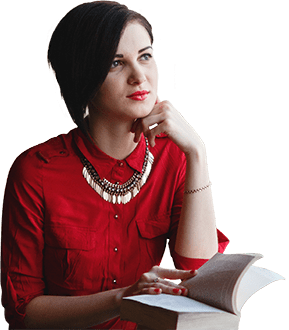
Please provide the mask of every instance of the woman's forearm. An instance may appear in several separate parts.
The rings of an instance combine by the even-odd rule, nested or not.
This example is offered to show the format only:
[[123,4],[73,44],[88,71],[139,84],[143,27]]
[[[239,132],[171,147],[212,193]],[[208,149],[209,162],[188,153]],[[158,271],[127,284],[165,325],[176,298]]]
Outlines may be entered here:
[[[194,258],[209,259],[216,253],[218,248],[216,227],[211,188],[209,187],[201,191],[190,194],[184,194],[182,209],[178,230],[175,248],[175,251],[182,256],[190,258]],[[186,171],[185,190],[192,190],[204,187],[210,183],[207,165],[205,147],[198,147],[200,148],[191,153],[186,154],[187,166]]]
[[139,279],[132,285],[124,288],[107,291],[85,296],[70,297],[62,296],[40,296],[33,299],[27,306],[26,311],[25,324],[27,328],[42,329],[79,329],[88,328],[111,319],[119,315],[122,298],[138,294],[157,294],[162,293],[176,295],[187,295],[188,291],[184,286],[176,284],[165,279],[176,279],[185,280],[196,275],[190,271],[171,269],[164,269],[155,265],[151,270],[141,275]]
[[48,329],[83,328],[87,328],[106,321],[119,315],[120,305],[125,288],[97,293],[92,295],[72,297],[56,296],[45,296],[45,295],[34,298],[27,306],[26,311],[25,324],[27,328]]
[[[81,329],[88,328],[107,321],[115,317],[119,316],[121,302],[124,297],[140,294],[157,294],[161,293],[177,295],[187,295],[187,291],[185,287],[169,282],[165,278],[185,280],[195,275],[189,271],[170,269],[165,269],[155,266],[150,271],[142,275],[137,282],[130,286],[118,289],[101,292],[95,294],[83,296],[57,296],[43,295],[35,298],[26,306],[26,316],[24,321],[26,328],[37,329]],[[157,282],[153,281],[158,278]]]

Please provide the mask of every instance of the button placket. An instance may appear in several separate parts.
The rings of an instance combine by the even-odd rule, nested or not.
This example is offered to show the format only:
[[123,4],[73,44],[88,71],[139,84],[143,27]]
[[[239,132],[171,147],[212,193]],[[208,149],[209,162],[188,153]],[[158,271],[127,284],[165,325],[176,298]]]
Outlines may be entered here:
[[[110,233],[109,237],[109,275],[111,282],[112,288],[121,285],[119,278],[121,271],[121,256],[120,249],[122,240],[121,219],[122,219],[123,205],[121,204],[111,204],[110,209],[110,222],[109,229]],[[118,161],[113,168],[111,178],[111,182],[118,182],[120,185],[123,181],[125,168],[125,163]]]
[[121,254],[119,249],[121,240],[121,229],[120,231],[121,226],[120,222],[122,211],[122,205],[111,204],[110,208],[109,235],[109,243],[108,247],[109,251],[108,264],[108,269],[110,281],[111,288],[115,288],[117,284],[120,285],[119,280],[120,272],[121,258]]

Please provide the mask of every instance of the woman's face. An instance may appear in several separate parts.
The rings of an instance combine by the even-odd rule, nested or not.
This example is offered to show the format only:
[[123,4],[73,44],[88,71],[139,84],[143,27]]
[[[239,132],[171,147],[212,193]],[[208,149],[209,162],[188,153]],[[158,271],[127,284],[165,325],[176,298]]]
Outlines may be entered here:
[[157,89],[158,77],[156,64],[153,56],[153,52],[149,35],[145,28],[137,22],[133,22],[128,24],[123,33],[119,43],[117,51],[109,72],[103,84],[91,103],[90,111],[96,111],[97,116],[102,115],[107,118],[125,121],[130,121],[147,116],[152,110],[157,98]]

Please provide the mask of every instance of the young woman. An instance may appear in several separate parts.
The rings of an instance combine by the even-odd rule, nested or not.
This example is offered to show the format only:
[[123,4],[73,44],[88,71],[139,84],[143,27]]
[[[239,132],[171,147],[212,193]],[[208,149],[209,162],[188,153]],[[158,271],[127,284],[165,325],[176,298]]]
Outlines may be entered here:
[[[3,215],[2,258],[2,277],[3,303],[10,328],[63,328],[136,329],[136,324],[119,320],[119,308],[123,297],[136,294],[157,294],[162,293],[186,295],[187,291],[183,286],[174,284],[166,279],[186,279],[195,275],[195,271],[218,251],[223,252],[229,240],[216,229],[204,144],[194,130],[168,101],[159,101],[157,95],[158,76],[152,48],[153,38],[151,27],[144,17],[115,2],[96,1],[83,4],[70,11],[61,21],[52,35],[48,53],[48,59],[54,71],[68,109],[78,128],[30,149],[19,156],[11,168],[6,188]],[[177,270],[169,270],[158,267],[165,249],[167,238]]]

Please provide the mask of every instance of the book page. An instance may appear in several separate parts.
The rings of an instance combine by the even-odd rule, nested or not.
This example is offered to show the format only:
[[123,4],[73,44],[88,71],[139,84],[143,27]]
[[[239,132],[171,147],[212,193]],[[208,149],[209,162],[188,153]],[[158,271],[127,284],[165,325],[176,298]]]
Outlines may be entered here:
[[284,279],[281,275],[266,269],[254,266],[251,266],[241,279],[237,292],[237,300],[236,298],[237,305],[237,309],[240,313],[242,307],[249,298],[255,293],[262,288],[275,281],[279,280]]
[[189,291],[189,295],[191,298],[223,310],[236,314],[238,314],[235,297],[238,284],[242,276],[251,264],[262,256],[258,254],[222,254],[218,253],[199,269],[197,276],[186,281],[182,284],[187,287]]
[[187,297],[164,294],[158,295],[139,295],[123,298],[126,299],[133,300],[151,306],[158,307],[181,313],[191,312],[200,313],[213,313],[211,312],[220,313],[226,313],[223,311],[218,309],[200,302],[199,302]]

